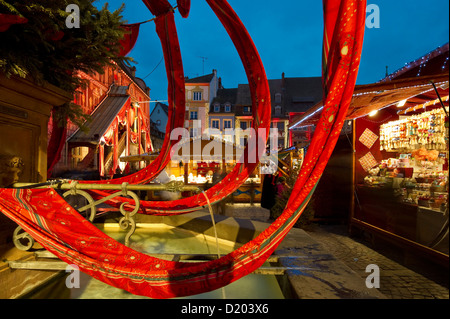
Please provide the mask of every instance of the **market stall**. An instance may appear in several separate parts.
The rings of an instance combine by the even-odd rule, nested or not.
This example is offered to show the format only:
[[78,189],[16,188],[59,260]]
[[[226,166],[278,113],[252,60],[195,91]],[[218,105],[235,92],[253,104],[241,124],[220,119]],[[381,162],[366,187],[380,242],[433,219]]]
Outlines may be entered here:
[[[348,218],[350,231],[366,231],[405,249],[448,266],[449,247],[448,230],[449,205],[448,194],[449,180],[448,161],[449,155],[448,151],[449,135],[448,125],[449,85],[449,47],[447,43],[404,67],[377,83],[356,86],[345,124],[352,129],[349,134],[345,133],[342,140],[347,139],[352,148],[352,161],[353,181],[351,191],[351,208]],[[292,128],[315,124],[324,107],[319,103],[293,122]]]
[[353,224],[383,231],[429,249],[448,255],[448,117],[446,122],[445,110],[441,108],[395,120],[396,109],[385,109],[375,116],[368,116],[357,119],[354,124],[355,166],[355,205],[351,220]]
[[[203,136],[187,139],[176,144],[176,150],[162,175],[154,181],[159,182],[175,181],[182,181],[186,185],[197,186],[203,189],[209,188],[231,171],[244,153],[244,147],[229,142],[218,138]],[[233,195],[231,200],[234,202],[259,202],[261,197],[263,175],[261,175],[258,168]],[[139,156],[122,157],[121,161],[127,162],[140,161],[150,161],[155,158],[155,155],[143,155]],[[156,192],[150,191],[148,194],[148,200],[163,200],[161,192]],[[191,194],[179,194],[184,197],[189,197]]]

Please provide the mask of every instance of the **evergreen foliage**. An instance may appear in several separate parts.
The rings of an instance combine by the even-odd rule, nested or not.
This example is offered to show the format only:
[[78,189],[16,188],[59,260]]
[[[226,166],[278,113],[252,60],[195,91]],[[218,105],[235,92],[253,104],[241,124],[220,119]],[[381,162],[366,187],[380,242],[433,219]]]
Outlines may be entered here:
[[[79,87],[85,84],[76,74],[77,70],[89,73],[95,72],[102,73],[105,66],[111,64],[112,61],[129,63],[133,59],[119,56],[120,45],[119,41],[123,38],[125,30],[119,26],[125,23],[121,15],[125,5],[113,12],[108,10],[108,3],[100,10],[93,5],[94,0],[0,0],[0,13],[17,15],[29,20],[24,24],[14,24],[7,30],[0,33],[0,71],[9,76],[13,75],[30,78],[39,84],[45,81],[73,94]],[[68,118],[78,125],[83,124],[88,116],[82,113],[81,107],[71,102],[57,108],[58,112],[57,118],[61,119],[61,125]],[[77,4],[80,10],[80,28],[67,28],[66,19],[72,12],[65,12],[68,4]]]

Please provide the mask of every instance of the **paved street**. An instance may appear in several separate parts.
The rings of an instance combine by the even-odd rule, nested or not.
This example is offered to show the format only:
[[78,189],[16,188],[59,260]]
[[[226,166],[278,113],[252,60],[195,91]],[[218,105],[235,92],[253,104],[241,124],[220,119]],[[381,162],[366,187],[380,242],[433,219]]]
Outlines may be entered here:
[[367,264],[377,264],[380,268],[380,286],[379,291],[385,295],[388,299],[449,299],[448,280],[448,270],[442,268],[426,262],[410,257],[408,259],[408,267],[405,266],[403,261],[398,257],[402,254],[397,248],[377,245],[375,249],[371,248],[372,244],[368,241],[362,239],[352,238],[348,236],[346,226],[340,225],[314,225],[306,230],[309,235],[323,245],[332,254],[346,264],[358,274],[365,278],[369,274],[365,272]]
[[[313,224],[305,229],[308,235],[324,246],[327,251],[343,262],[363,278],[369,275],[365,272],[367,265],[374,264],[380,266],[380,286],[379,291],[389,299],[449,299],[448,279],[448,269],[423,261],[408,255],[406,267],[402,252],[399,248],[383,245],[379,242],[374,243],[369,240],[349,236],[346,225],[325,225]],[[229,215],[239,218],[248,218],[265,222],[269,222],[269,211],[257,205],[253,206],[242,204],[234,205]]]

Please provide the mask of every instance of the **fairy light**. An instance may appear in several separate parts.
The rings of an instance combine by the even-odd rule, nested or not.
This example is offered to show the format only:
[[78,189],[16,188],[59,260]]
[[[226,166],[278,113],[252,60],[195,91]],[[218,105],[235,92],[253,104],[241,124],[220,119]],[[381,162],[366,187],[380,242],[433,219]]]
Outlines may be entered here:
[[397,107],[402,107],[406,104],[407,100],[408,99],[405,99],[401,101],[397,104]]
[[[429,106],[433,106],[440,102],[440,100],[439,99],[435,99],[422,104],[411,107],[405,110],[398,111],[397,114],[402,115],[419,110],[420,108],[425,109]],[[445,102],[449,100],[449,96],[445,96],[447,97],[443,97],[442,100],[443,101]]]
[[[405,66],[399,69],[390,75],[389,75],[381,81],[391,80],[396,77],[403,73],[412,67],[420,66],[416,76],[420,76],[422,72],[422,69],[426,66],[430,59],[434,58],[442,54],[443,53],[448,52],[448,49],[444,52],[442,49],[446,46],[448,48],[448,44],[445,45],[440,47],[429,53],[427,55],[417,59],[409,63],[405,63]],[[442,68],[443,71],[445,69],[449,59],[449,57],[447,56],[441,68]],[[420,63],[420,65],[417,64]]]
[[293,125],[289,128],[290,130],[295,128],[303,122],[315,115],[317,113],[321,111],[322,111],[323,107],[322,105],[321,107],[312,113],[307,116],[303,118],[299,121]]
[[447,56],[442,67],[443,71],[444,70],[449,59],[449,56]]

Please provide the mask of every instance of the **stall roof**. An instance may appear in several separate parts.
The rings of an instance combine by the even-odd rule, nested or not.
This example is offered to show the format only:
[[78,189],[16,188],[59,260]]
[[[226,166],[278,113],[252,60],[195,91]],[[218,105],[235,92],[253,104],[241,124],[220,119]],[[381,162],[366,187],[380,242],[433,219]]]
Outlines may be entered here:
[[[398,108],[398,112],[414,112],[414,107],[419,106],[430,101],[437,101],[438,97],[432,83],[434,83],[440,96],[443,100],[445,106],[448,106],[448,101],[449,81],[449,42],[441,46],[420,58],[407,64],[403,67],[380,81],[376,83],[356,86],[354,92],[353,97],[347,115],[347,119],[355,119],[367,115],[373,111],[378,110],[398,104],[405,101],[404,105]],[[323,106],[322,100],[306,112],[293,119],[290,129],[310,125],[316,124],[319,119]],[[432,108],[441,107],[440,102],[433,105],[428,105],[427,108]]]
[[[435,84],[441,97],[445,97],[449,95],[449,83],[448,74],[444,76],[427,76],[418,78],[395,80],[388,82],[356,86],[354,92],[353,97],[347,115],[346,119],[354,119],[365,116],[373,111],[396,105],[406,100],[403,106],[398,108],[399,111],[409,109],[416,106],[438,98],[431,81]],[[303,126],[316,124],[320,117],[321,111],[323,107],[323,102],[321,101],[303,114],[295,118],[292,122],[290,129]],[[448,99],[443,103],[448,107]],[[435,107],[440,107],[440,104],[436,104]]]

